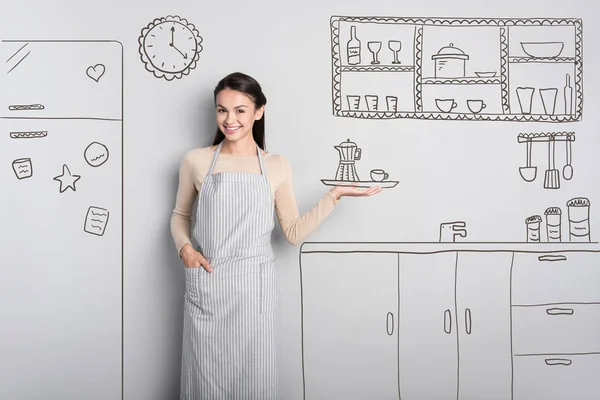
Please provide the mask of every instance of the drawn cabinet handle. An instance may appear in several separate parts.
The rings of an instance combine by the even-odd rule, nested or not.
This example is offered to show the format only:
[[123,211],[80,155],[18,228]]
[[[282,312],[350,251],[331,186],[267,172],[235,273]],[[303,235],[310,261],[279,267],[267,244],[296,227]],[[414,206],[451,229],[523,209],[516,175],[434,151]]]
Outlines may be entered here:
[[569,308],[549,308],[545,310],[548,315],[573,315],[574,311],[573,309]]
[[452,319],[451,318],[451,313],[449,309],[446,309],[444,313],[444,329],[445,333],[450,334],[451,332]]
[[471,334],[471,323],[472,325],[471,318],[471,310],[468,308],[466,308],[465,311],[465,329],[467,334]]
[[394,328],[394,317],[392,313],[388,311],[386,321],[386,326],[387,334],[391,336],[393,334]]
[[567,260],[566,256],[562,255],[542,255],[544,256],[539,256],[538,259],[540,261],[547,261],[552,262],[561,261],[565,261]]
[[556,366],[558,365],[569,366],[572,364],[572,360],[568,359],[552,358],[547,358],[549,359],[545,359],[545,363],[550,366]]

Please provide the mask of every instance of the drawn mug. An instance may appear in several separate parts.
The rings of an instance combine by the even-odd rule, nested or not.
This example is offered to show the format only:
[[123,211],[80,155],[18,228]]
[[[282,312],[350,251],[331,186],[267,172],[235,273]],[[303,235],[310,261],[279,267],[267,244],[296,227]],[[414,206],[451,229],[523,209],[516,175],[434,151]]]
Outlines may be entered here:
[[479,113],[481,110],[486,108],[486,104],[481,100],[467,100],[467,106],[472,113]]
[[436,99],[435,102],[438,109],[443,112],[449,112],[455,108],[457,107],[457,103],[452,99]]
[[370,171],[371,180],[375,181],[379,181],[379,182],[387,180],[389,176],[388,172],[387,174],[383,169],[374,169]]

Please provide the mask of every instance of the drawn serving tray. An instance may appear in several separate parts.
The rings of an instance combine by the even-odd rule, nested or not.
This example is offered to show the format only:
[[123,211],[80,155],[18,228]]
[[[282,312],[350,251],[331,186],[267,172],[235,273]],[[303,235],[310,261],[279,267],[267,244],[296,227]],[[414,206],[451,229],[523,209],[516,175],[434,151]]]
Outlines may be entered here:
[[376,186],[383,188],[393,188],[400,182],[396,181],[350,181],[332,180],[322,179],[321,181],[328,186],[353,186],[365,188]]

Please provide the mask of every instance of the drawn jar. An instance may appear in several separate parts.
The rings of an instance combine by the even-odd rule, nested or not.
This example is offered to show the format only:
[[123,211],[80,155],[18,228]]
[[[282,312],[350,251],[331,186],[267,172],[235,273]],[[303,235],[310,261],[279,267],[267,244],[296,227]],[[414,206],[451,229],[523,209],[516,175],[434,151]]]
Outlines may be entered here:
[[591,242],[590,231],[590,223],[589,219],[590,207],[590,202],[587,198],[581,197],[571,199],[567,202],[569,223],[569,240],[572,242]]
[[561,215],[562,213],[560,207],[550,207],[545,210],[546,223],[546,227],[548,242],[561,242]]
[[470,58],[461,49],[454,47],[454,43],[450,43],[449,46],[442,47],[437,54],[432,55],[432,58],[435,62],[435,67],[434,72],[435,78],[464,78],[466,74],[466,61]]
[[540,242],[540,230],[542,219],[540,215],[536,215],[526,218],[525,222],[527,229],[527,242]]

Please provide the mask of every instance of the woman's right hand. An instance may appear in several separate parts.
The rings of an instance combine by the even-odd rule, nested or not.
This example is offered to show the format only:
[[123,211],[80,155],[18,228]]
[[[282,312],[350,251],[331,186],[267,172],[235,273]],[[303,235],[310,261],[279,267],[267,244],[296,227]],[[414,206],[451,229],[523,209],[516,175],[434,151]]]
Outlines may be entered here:
[[182,248],[180,252],[181,257],[186,268],[197,268],[202,267],[208,272],[213,272],[212,266],[208,262],[204,256],[199,252],[194,249],[190,244],[185,244]]

